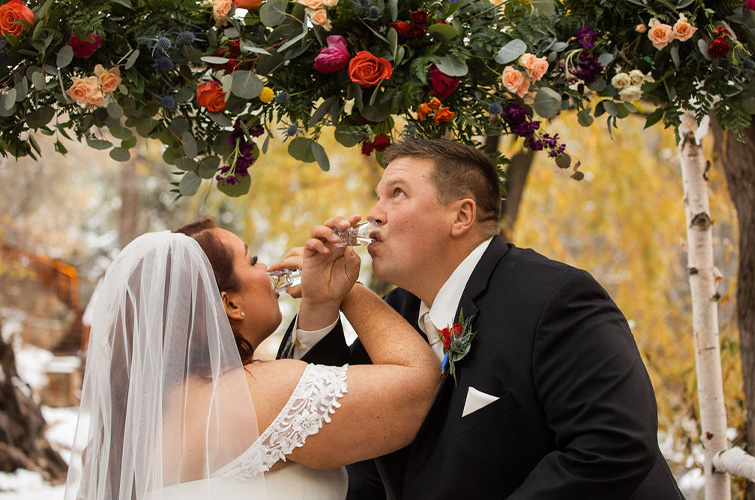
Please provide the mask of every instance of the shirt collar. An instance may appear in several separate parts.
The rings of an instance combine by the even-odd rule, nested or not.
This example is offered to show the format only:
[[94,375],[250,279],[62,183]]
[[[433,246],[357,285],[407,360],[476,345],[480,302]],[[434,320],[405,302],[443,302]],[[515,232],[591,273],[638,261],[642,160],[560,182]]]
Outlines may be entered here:
[[436,327],[440,329],[451,326],[454,322],[457,308],[464,290],[471,275],[491,241],[492,237],[483,242],[470,252],[454,271],[441,288],[434,299],[433,306],[429,308],[422,300],[419,311],[419,326],[424,332],[424,324],[421,320],[424,314],[429,311],[431,320]]

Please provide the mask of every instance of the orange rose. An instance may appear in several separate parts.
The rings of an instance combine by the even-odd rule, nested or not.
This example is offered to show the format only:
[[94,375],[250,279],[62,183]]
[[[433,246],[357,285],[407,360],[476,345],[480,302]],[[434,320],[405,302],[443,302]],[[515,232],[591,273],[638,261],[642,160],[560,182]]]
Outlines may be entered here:
[[654,47],[659,50],[663,49],[666,46],[674,39],[674,33],[670,25],[661,23],[656,18],[652,18],[649,24],[650,28],[648,32],[648,37],[651,41]]
[[416,112],[418,117],[420,121],[424,121],[426,118],[427,114],[431,113],[434,110],[426,103],[422,103],[418,108]]
[[97,77],[91,75],[90,77],[84,78],[73,77],[71,87],[65,92],[76,102],[83,105],[90,104],[93,99],[96,93],[101,93],[99,86]]
[[223,111],[226,105],[226,95],[222,88],[220,83],[216,81],[209,81],[199,85],[197,89],[197,99],[198,103],[212,113],[219,113]]
[[256,10],[260,8],[262,0],[233,0],[237,7],[249,10]]
[[34,14],[21,0],[11,0],[0,7],[0,34],[4,35],[7,34],[16,37],[20,36],[26,28],[22,23],[16,22],[23,20],[33,25],[35,19]]
[[97,77],[103,93],[108,94],[114,91],[122,81],[119,68],[115,67],[106,71],[102,65],[98,64],[95,68],[94,72]]
[[349,63],[349,69],[348,71],[350,79],[363,87],[368,87],[377,85],[383,79],[390,79],[392,72],[392,67],[390,62],[386,59],[377,57],[366,51],[360,51]]
[[449,107],[441,107],[436,113],[434,118],[434,122],[436,126],[449,121],[454,117],[455,113],[451,111]]
[[440,108],[441,106],[441,102],[437,97],[433,97],[428,103],[431,108],[436,109]]

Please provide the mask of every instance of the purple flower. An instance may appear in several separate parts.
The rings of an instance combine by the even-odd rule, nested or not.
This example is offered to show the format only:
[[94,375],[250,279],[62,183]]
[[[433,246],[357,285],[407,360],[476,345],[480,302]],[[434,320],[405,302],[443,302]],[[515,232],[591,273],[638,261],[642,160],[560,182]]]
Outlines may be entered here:
[[597,35],[590,27],[586,26],[579,30],[577,37],[577,43],[585,49],[590,49],[594,48]]
[[72,33],[67,43],[73,48],[74,57],[84,59],[90,58],[102,45],[101,37],[91,33],[88,36],[89,40],[82,40],[77,37],[75,33]]
[[319,72],[324,74],[328,74],[336,72],[345,67],[349,59],[349,54],[346,40],[343,36],[337,35],[330,35],[326,39],[328,47],[321,49],[319,54],[315,57],[314,64],[314,69]]
[[523,104],[518,101],[512,100],[508,102],[508,103],[506,108],[502,111],[502,117],[505,122],[512,126],[522,123],[528,120],[530,116]]

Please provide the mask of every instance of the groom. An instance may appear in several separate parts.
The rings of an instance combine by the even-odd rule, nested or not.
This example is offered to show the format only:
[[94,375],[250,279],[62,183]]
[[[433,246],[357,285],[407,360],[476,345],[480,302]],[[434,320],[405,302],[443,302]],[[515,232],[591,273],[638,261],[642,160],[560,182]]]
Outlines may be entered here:
[[[588,273],[503,242],[497,235],[500,222],[500,191],[497,171],[487,155],[471,147],[449,141],[416,140],[397,143],[384,154],[387,167],[377,189],[378,201],[366,216],[381,225],[377,241],[369,246],[375,275],[398,286],[385,299],[426,337],[440,358],[445,351],[435,331],[460,322],[460,315],[472,319],[466,332],[475,334],[467,355],[454,363],[455,377],[446,375],[434,404],[412,446],[376,460],[389,499],[613,499],[654,500],[683,499],[657,444],[657,411],[653,389],[624,316],[605,291]],[[369,360],[358,342],[353,348],[351,363]],[[363,479],[353,475],[350,489],[363,487]]]

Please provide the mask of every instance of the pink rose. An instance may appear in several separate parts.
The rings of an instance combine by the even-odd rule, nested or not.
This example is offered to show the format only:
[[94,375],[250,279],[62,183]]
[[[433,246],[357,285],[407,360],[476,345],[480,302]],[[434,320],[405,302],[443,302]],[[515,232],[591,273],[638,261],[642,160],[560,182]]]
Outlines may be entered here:
[[343,68],[347,65],[349,58],[349,53],[347,47],[347,41],[343,36],[337,35],[330,35],[326,39],[328,47],[321,49],[319,53],[315,58],[314,63],[314,69],[319,72],[325,74],[333,73]]
[[94,70],[103,93],[108,94],[114,91],[122,81],[120,74],[120,70],[117,66],[106,71],[102,65],[98,64]]
[[674,37],[679,40],[683,42],[689,40],[698,29],[690,25],[685,15],[681,14],[679,20],[674,24],[673,29]]
[[647,30],[647,26],[644,24],[639,24],[635,27],[635,31],[639,33],[645,33]]
[[450,96],[459,86],[459,78],[449,76],[443,73],[437,68],[435,64],[431,64],[428,75],[428,79],[434,94],[440,99],[444,99]]
[[91,32],[88,36],[90,40],[81,40],[73,33],[72,33],[67,43],[69,45],[73,48],[74,57],[84,59],[88,59],[103,45],[100,37]]
[[745,7],[744,5],[743,9],[755,10],[755,0],[745,0]]
[[527,53],[520,57],[519,62],[527,71],[527,75],[531,78],[533,82],[539,81],[547,71],[548,67],[547,57],[542,57],[538,58],[532,54]]
[[218,28],[226,24],[228,18],[234,11],[236,6],[233,0],[214,0],[213,7],[213,13],[217,28]]
[[651,41],[656,49],[661,50],[671,42],[674,38],[674,33],[671,26],[661,23],[656,18],[652,18],[649,24],[650,28],[648,32],[648,37]]
[[83,105],[90,104],[90,101],[97,100],[97,94],[101,95],[99,88],[98,78],[94,76],[89,77],[85,78],[72,77],[72,83],[66,92],[75,102]]

